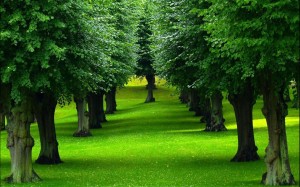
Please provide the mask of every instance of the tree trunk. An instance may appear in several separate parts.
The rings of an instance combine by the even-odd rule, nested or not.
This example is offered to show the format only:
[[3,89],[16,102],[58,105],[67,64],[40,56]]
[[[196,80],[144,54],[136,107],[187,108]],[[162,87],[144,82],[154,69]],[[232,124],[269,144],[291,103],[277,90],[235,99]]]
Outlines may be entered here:
[[211,123],[209,124],[207,124],[205,131],[217,131],[215,132],[221,131],[225,131],[227,130],[225,126],[224,125],[224,121],[225,121],[223,117],[222,106],[222,101],[223,97],[221,92],[217,91],[219,92],[214,93],[211,98]]
[[[201,108],[203,108],[203,116],[200,120],[201,123],[206,123],[206,127],[209,127],[211,124],[211,106],[210,99],[206,98],[202,100],[204,100],[205,101],[200,103],[200,105],[202,105]],[[203,130],[206,131],[206,130],[207,129]]]
[[33,118],[32,107],[32,103],[27,100],[23,100],[21,104],[14,106],[9,113],[8,116],[7,133],[8,131],[7,144],[7,148],[9,149],[11,158],[11,175],[5,179],[10,183],[20,183],[31,182],[41,180],[38,176],[34,171],[32,165],[32,148],[34,145],[34,141],[30,133],[30,125],[34,119]]
[[189,92],[189,102],[190,100],[189,107],[189,111],[193,111],[195,112],[195,116],[199,116],[203,115],[203,114],[200,108],[200,97],[197,90],[193,89],[192,88]]
[[257,153],[257,148],[255,144],[254,134],[253,127],[253,116],[252,118],[253,105],[255,104],[254,91],[253,87],[248,83],[246,87],[243,91],[238,94],[229,94],[228,98],[234,109],[236,119],[238,136],[238,149],[236,155],[230,161],[237,162],[243,162],[259,160],[259,157]]
[[5,114],[4,113],[0,113],[0,131],[5,130]]
[[283,94],[283,90],[276,92],[276,90],[272,85],[271,81],[267,81],[263,87],[263,99],[264,105],[262,111],[266,119],[268,128],[269,141],[266,150],[265,162],[267,167],[267,171],[262,177],[262,183],[266,185],[290,185],[295,184],[294,178],[291,172],[289,161],[288,152],[286,132],[285,125],[285,118],[287,114],[287,106],[284,101]]
[[101,122],[105,122],[106,120],[104,111],[103,106],[103,97],[104,93],[101,91],[97,93],[90,93],[88,96],[88,100],[89,118],[89,126],[91,129],[102,128]]
[[78,119],[78,127],[77,131],[72,135],[75,137],[84,137],[91,136],[91,134],[89,130],[89,114],[87,110],[87,103],[85,99],[83,98],[74,98],[74,100],[76,104],[77,113]]
[[117,112],[116,105],[117,107],[116,102],[116,87],[112,87],[110,91],[106,93],[105,102],[106,100],[106,114],[113,114],[116,110]]
[[179,99],[180,100],[182,104],[188,104],[189,100],[189,96],[187,91],[181,90],[180,94]]
[[41,164],[57,164],[62,163],[62,162],[59,155],[58,148],[58,143],[56,138],[56,134],[54,118],[55,110],[57,104],[57,100],[51,94],[47,93],[39,93],[35,95],[34,112],[38,125],[40,138],[41,148],[39,156],[37,160],[36,159],[36,163]]
[[155,87],[155,77],[152,73],[151,75],[146,75],[146,79],[148,83],[147,87],[148,93],[147,97],[145,101],[145,103],[154,102],[155,102],[155,98],[153,96],[153,91]]

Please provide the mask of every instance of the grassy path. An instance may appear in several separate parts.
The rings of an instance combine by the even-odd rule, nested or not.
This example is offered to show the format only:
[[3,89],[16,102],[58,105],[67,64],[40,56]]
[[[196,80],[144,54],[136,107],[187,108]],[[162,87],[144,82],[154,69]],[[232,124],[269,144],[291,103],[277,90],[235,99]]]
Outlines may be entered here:
[[[216,133],[201,132],[205,125],[199,123],[199,118],[188,112],[186,106],[179,103],[178,98],[174,90],[161,86],[154,92],[157,102],[146,104],[142,103],[146,97],[146,91],[142,81],[131,82],[129,86],[118,91],[118,110],[115,114],[107,116],[109,122],[103,124],[103,129],[92,130],[93,137],[83,138],[71,137],[76,128],[76,116],[74,104],[56,110],[57,135],[59,143],[60,155],[64,163],[52,166],[43,166],[34,164],[34,168],[44,181],[35,184],[15,185],[19,186],[130,186],[236,186],[260,186],[261,175],[265,170],[264,160],[248,163],[233,163],[229,162],[236,152],[237,146],[237,138],[232,107],[224,100],[224,113],[228,132]],[[292,172],[299,183],[299,111],[291,110],[287,119],[287,131]],[[261,101],[258,101],[254,113],[255,138],[259,149],[259,155],[263,158],[265,148],[267,144],[267,134],[265,122],[260,112]],[[9,153],[5,146],[6,140],[6,132],[1,132],[1,179],[8,175],[10,166]],[[40,148],[37,127],[34,123],[31,130],[36,142],[33,151],[33,159],[37,158]],[[0,186],[12,186],[2,182]]]

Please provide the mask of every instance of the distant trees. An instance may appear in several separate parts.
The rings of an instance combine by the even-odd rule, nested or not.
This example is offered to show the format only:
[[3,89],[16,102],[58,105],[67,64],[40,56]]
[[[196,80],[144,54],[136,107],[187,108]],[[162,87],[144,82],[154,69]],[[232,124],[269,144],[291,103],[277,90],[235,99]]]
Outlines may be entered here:
[[145,4],[144,12],[143,12],[139,22],[137,34],[138,34],[138,41],[137,43],[139,48],[137,54],[138,54],[137,65],[135,72],[136,75],[140,77],[145,77],[147,81],[147,86],[148,94],[146,98],[145,103],[153,102],[156,100],[153,96],[153,91],[155,88],[155,71],[153,67],[153,63],[154,61],[150,46],[151,46],[151,39],[152,33],[150,24],[151,22],[151,16],[149,8],[150,7],[149,2]]
[[[254,140],[252,118],[252,108],[258,94],[262,94],[264,99],[264,106],[262,110],[267,122],[269,131],[269,144],[266,150],[266,157],[267,171],[261,182],[268,185],[293,184],[294,180],[289,165],[285,129],[285,118],[287,111],[283,96],[287,83],[295,77],[299,77],[299,17],[297,13],[299,9],[299,2],[282,0],[274,2],[262,1],[229,1],[214,0],[192,1],[173,1],[155,1],[158,7],[156,17],[157,23],[154,34],[156,41],[155,46],[156,54],[157,72],[182,90],[189,88],[197,88],[207,96],[216,96],[221,91],[229,92],[229,100],[234,107],[237,121],[239,146],[237,153],[231,161],[247,161],[259,159]],[[216,118],[207,118],[217,122],[222,122],[221,117]]]

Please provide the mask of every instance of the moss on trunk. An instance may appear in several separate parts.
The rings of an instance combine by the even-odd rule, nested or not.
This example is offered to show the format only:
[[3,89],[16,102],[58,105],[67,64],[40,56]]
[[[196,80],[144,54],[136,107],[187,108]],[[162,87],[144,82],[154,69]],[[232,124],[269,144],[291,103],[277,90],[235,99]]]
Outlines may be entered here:
[[263,97],[264,105],[262,111],[265,117],[267,122],[269,139],[268,145],[266,149],[266,155],[264,160],[266,164],[267,168],[267,172],[263,175],[262,179],[262,183],[266,185],[290,185],[295,184],[294,178],[291,171],[288,154],[287,139],[286,135],[285,122],[285,118],[287,114],[287,106],[285,103],[283,96],[283,89],[278,92],[272,85],[272,81],[267,81],[263,87]]
[[10,183],[24,183],[36,181],[40,180],[37,174],[33,171],[32,162],[32,148],[34,145],[34,141],[30,133],[30,125],[34,119],[33,120],[32,106],[32,102],[28,99],[29,100],[24,100],[18,105],[12,107],[8,115],[9,120],[8,121],[7,130],[8,134],[7,141],[7,148],[9,149],[11,158],[11,175],[5,179]]

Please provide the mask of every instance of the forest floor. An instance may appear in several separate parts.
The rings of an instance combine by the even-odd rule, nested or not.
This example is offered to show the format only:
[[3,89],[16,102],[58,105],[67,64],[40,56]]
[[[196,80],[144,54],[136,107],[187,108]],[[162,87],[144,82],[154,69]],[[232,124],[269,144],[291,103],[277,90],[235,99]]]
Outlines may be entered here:
[[[228,131],[222,132],[204,132],[205,124],[199,122],[200,117],[195,117],[193,113],[188,111],[186,105],[179,102],[176,90],[165,85],[163,81],[158,80],[158,89],[153,92],[157,102],[145,104],[146,94],[145,81],[134,79],[127,86],[118,90],[117,95],[117,107],[118,111],[114,114],[107,115],[108,122],[104,123],[102,129],[91,130],[92,136],[85,138],[76,138],[72,136],[77,127],[76,111],[74,103],[63,107],[58,106],[55,117],[60,156],[64,163],[57,165],[43,165],[33,164],[33,168],[43,180],[37,183],[17,185],[8,185],[2,179],[10,174],[10,161],[9,152],[6,146],[7,133],[3,130],[0,135],[1,166],[0,170],[1,186],[34,186],[39,187],[46,186],[65,187],[70,186],[74,187],[97,186],[163,186],[174,186],[178,187],[189,186],[202,187],[229,186],[261,186],[260,179],[266,168],[263,160],[268,139],[265,119],[261,113],[262,100],[258,99],[254,108],[254,128],[255,138],[261,160],[247,163],[233,163],[229,160],[234,156],[237,150],[237,134],[233,108],[225,98],[223,102],[225,122]],[[299,187],[299,110],[289,108],[289,114],[286,120],[290,162],[292,171]],[[32,123],[31,132],[36,144],[33,148],[33,160],[38,157],[40,146],[37,125]]]

